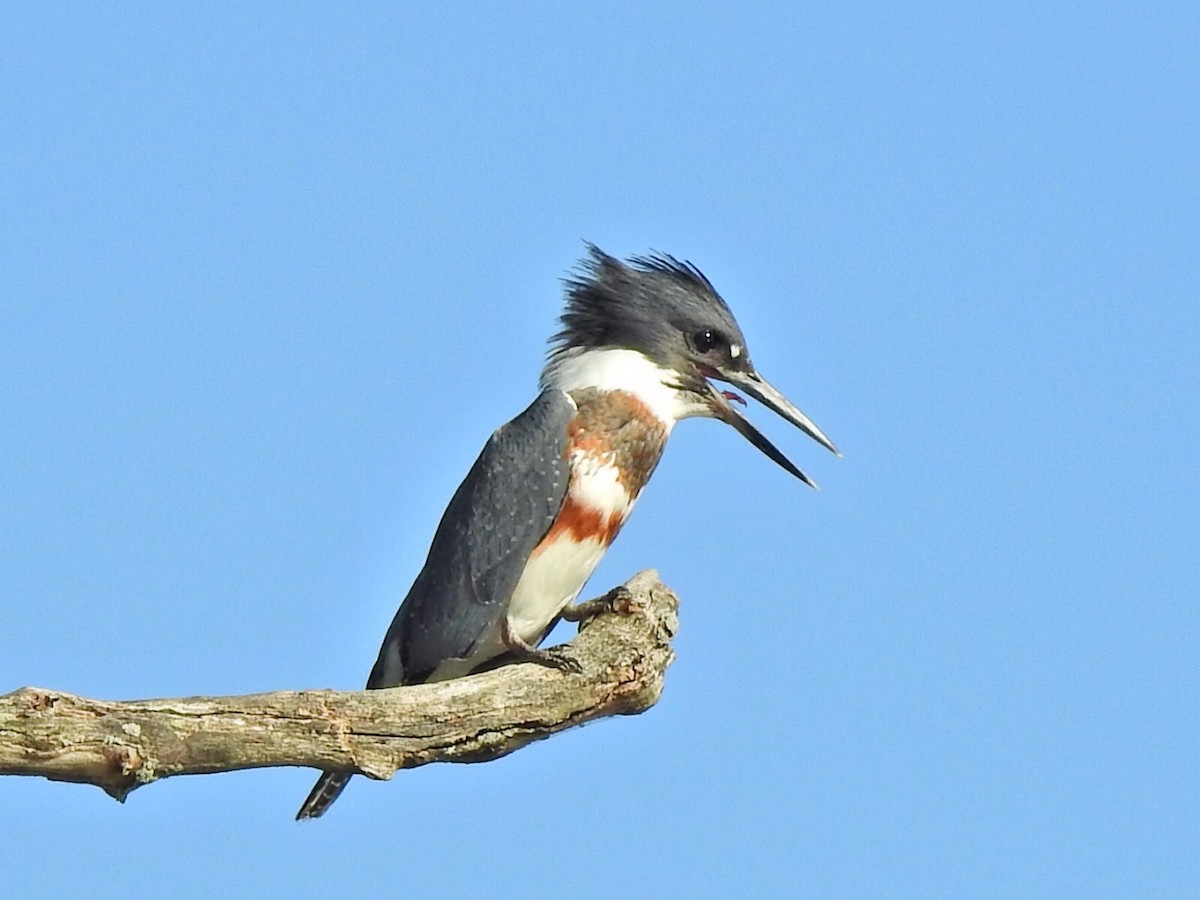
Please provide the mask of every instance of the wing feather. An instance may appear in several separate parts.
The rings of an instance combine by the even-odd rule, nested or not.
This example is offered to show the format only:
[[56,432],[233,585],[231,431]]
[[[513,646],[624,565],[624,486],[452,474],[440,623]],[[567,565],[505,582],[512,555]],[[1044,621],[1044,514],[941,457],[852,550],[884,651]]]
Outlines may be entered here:
[[390,626],[367,686],[377,688],[422,682],[444,660],[468,658],[478,641],[499,623],[528,558],[547,532],[563,504],[568,488],[567,427],[577,408],[562,390],[546,390],[522,413],[494,433],[451,500],[435,533],[427,560]]

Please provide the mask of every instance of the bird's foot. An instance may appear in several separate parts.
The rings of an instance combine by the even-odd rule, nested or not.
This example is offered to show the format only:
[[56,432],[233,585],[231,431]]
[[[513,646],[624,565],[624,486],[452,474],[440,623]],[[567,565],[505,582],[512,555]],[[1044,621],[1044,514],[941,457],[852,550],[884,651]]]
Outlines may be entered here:
[[601,614],[610,612],[627,613],[631,612],[635,605],[633,594],[627,587],[621,585],[612,589],[599,597],[577,604],[568,605],[561,613],[562,618],[571,622],[582,622]]
[[547,650],[535,650],[531,655],[524,657],[523,661],[530,662],[550,668],[556,669],[567,674],[582,674],[583,668],[580,662],[560,648],[552,648]]
[[559,647],[543,650],[531,645],[512,630],[505,621],[502,634],[503,639],[515,662],[528,662],[554,669],[570,674],[581,674],[583,670],[581,664],[572,656]]

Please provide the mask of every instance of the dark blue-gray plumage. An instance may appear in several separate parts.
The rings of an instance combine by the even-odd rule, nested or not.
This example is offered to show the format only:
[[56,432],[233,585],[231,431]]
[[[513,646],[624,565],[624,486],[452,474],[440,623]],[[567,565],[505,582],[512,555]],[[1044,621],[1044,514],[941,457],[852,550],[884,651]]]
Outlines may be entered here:
[[568,425],[576,409],[562,392],[544,390],[527,409],[493,435],[450,502],[434,536],[427,560],[392,622],[366,687],[370,689],[425,682],[448,660],[469,659],[481,638],[497,626],[530,554],[546,534],[560,510],[567,491],[569,468],[565,455]]

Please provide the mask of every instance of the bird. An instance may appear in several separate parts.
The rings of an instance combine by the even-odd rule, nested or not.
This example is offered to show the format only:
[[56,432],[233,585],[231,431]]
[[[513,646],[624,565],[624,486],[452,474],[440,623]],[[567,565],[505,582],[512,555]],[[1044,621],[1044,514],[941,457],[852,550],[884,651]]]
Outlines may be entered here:
[[[494,432],[449,503],[434,534],[427,558],[387,631],[365,687],[369,690],[442,681],[512,662],[525,661],[573,671],[569,656],[537,647],[561,618],[577,621],[595,613],[610,596],[579,604],[575,600],[619,531],[658,464],[674,425],[687,418],[706,417],[725,421],[774,462],[811,487],[817,486],[733,406],[747,401],[721,382],[750,395],[839,457],[838,449],[813,421],[758,373],[734,316],[711,282],[694,264],[657,251],[620,260],[588,242],[585,256],[564,280],[565,304],[539,379],[539,394],[525,410]],[[300,820],[321,816],[345,788],[352,774],[325,770],[295,816]]]

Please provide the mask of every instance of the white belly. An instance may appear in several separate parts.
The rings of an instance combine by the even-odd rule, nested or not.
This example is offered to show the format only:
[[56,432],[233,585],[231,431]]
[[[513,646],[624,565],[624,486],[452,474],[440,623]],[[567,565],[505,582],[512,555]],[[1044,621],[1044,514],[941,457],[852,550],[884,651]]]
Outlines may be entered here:
[[529,561],[513,593],[506,616],[511,630],[529,643],[536,644],[542,637],[547,627],[560,613],[565,606],[574,601],[600,561],[607,548],[597,540],[575,541],[564,538],[549,545]]

